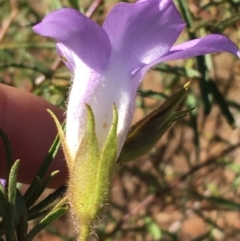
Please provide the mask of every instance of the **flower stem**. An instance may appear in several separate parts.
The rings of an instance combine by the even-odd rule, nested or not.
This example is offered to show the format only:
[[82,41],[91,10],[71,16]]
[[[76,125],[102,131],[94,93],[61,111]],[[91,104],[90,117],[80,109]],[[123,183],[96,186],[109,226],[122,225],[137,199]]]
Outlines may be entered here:
[[90,225],[87,223],[81,223],[80,230],[80,237],[79,235],[78,241],[88,241],[89,239],[90,229]]

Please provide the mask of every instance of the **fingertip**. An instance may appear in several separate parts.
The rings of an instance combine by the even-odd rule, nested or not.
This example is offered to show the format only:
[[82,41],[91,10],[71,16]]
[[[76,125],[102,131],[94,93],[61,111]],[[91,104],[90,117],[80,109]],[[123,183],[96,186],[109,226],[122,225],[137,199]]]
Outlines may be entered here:
[[[32,179],[35,175],[38,168],[48,151],[57,133],[55,125],[51,117],[46,109],[50,109],[58,117],[59,121],[64,121],[63,111],[57,107],[51,104],[43,99],[25,91],[12,87],[6,85],[0,84],[0,128],[7,134],[12,150],[13,158],[14,160],[19,159],[21,160],[19,171],[19,182],[30,183]],[[57,169],[61,171],[56,177],[54,182],[52,183],[53,187],[63,184],[63,181],[66,175],[65,165],[62,152],[59,152],[52,165],[49,171]],[[1,160],[0,177],[6,177],[6,158],[4,146],[0,143],[0,154]]]

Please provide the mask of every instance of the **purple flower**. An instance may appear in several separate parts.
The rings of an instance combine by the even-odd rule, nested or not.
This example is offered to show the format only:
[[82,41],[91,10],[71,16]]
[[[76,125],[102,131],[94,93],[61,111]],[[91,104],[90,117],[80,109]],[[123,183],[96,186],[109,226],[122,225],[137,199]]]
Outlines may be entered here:
[[6,181],[5,179],[0,179],[0,186],[1,184],[4,188],[5,187],[7,182]]
[[66,138],[71,152],[74,158],[83,136],[86,122],[86,111],[85,102],[91,106],[96,120],[96,131],[99,144],[102,148],[112,122],[112,109],[115,102],[119,114],[118,131],[118,154],[120,152],[131,124],[134,108],[137,89],[146,71],[153,66],[164,61],[187,58],[210,53],[226,51],[240,57],[239,49],[226,37],[218,34],[214,34],[173,46],[185,26],[177,9],[171,0],[142,0],[135,3],[121,3],[114,7],[101,27],[74,9],[67,8],[55,11],[46,16],[42,21],[34,27],[34,32],[57,40],[57,50],[68,68],[73,73],[73,77],[67,112]]

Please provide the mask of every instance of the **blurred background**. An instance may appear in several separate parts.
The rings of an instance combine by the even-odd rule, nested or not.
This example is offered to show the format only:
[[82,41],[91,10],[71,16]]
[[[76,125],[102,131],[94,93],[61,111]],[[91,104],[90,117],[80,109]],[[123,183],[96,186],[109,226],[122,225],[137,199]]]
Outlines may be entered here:
[[[104,217],[96,228],[100,241],[122,240],[151,241],[159,240],[163,241],[240,240],[240,128],[240,62],[236,57],[226,53],[221,53],[184,60],[170,62],[158,65],[147,73],[139,89],[136,101],[136,111],[133,124],[161,104],[166,97],[190,80],[192,84],[188,95],[181,108],[197,107],[188,117],[176,123],[147,155],[120,167],[116,170],[113,181],[112,197]],[[113,6],[117,4],[119,0],[0,0],[0,83],[13,86],[35,94],[65,110],[66,100],[71,77],[69,72],[57,56],[54,41],[40,36],[33,33],[32,26],[40,21],[49,12],[64,7],[74,7],[101,25]],[[177,42],[204,36],[210,33],[223,33],[239,46],[240,42],[240,0],[175,0],[187,27]],[[74,240],[75,233],[68,213],[40,233],[35,240]],[[23,184],[22,190],[26,189]]]

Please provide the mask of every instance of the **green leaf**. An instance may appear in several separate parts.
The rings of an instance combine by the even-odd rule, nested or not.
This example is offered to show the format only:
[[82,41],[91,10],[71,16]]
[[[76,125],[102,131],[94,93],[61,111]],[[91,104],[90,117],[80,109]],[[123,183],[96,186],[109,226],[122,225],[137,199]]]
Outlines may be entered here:
[[39,203],[28,211],[28,216],[29,220],[30,220],[41,217],[42,216],[46,214],[49,210],[53,208],[57,201],[62,198],[65,194],[67,188],[66,186],[62,186],[60,187]]
[[41,188],[38,195],[40,196],[44,191],[47,187],[48,185],[51,181],[59,172],[58,170],[54,171],[49,175],[50,176],[46,178],[42,183]]
[[151,235],[152,236],[154,240],[160,240],[162,236],[162,231],[158,224],[153,220],[149,217],[147,217],[146,216],[145,221],[149,235],[150,233]]
[[235,179],[233,181],[232,185],[235,192],[237,192],[238,189],[240,185],[240,176],[239,176],[235,177]]
[[17,174],[20,162],[20,160],[16,160],[18,161],[15,161],[10,171],[9,177],[8,188],[8,201],[11,205],[15,205],[16,200],[17,184]]
[[189,35],[191,34],[190,30],[189,30],[193,25],[194,21],[193,23],[192,15],[189,9],[187,2],[184,0],[178,0],[179,6],[183,17],[187,24]]
[[3,216],[3,214],[6,210],[7,199],[5,191],[2,185],[0,183],[0,216]]
[[161,63],[154,67],[153,69],[160,72],[167,73],[175,75],[179,77],[179,76],[183,76],[189,78],[197,78],[201,76],[199,72],[195,69],[191,68],[177,67],[175,66],[173,67],[165,63]]
[[[60,145],[60,143],[59,136],[57,135],[54,140],[54,141],[49,150],[37,172],[37,173],[36,177],[37,175],[42,181],[44,177],[45,176],[47,171],[53,160],[58,152]],[[63,130],[65,127],[65,120],[62,125]]]
[[23,196],[23,197],[25,200],[25,201],[27,208],[30,208],[35,202],[38,198],[39,198],[42,185],[42,183],[39,177],[37,176],[35,176],[32,182],[27,190]]
[[198,79],[199,82],[201,94],[202,100],[203,102],[205,115],[209,115],[211,111],[211,105],[210,94],[209,83],[208,72],[206,64],[205,57],[203,56],[199,56],[197,57],[196,58],[197,62],[199,71],[202,75],[203,76]]
[[68,207],[62,207],[57,209],[56,209],[51,212],[44,218],[34,227],[33,228],[27,235],[25,239],[25,241],[32,241],[37,234],[51,223],[66,213],[68,209]]
[[240,209],[240,203],[235,202],[221,197],[217,197],[213,196],[207,197],[200,195],[199,193],[193,192],[193,194],[199,198],[207,201],[211,203],[216,209],[221,209],[219,208],[235,211],[239,211]]
[[230,100],[226,100],[228,106],[229,106],[236,109],[236,110],[240,111],[240,104],[234,101]]
[[28,226],[28,214],[24,199],[21,194],[19,190],[17,189],[16,197],[16,201],[17,217],[17,222],[16,226],[17,232],[17,239],[20,240],[24,240],[25,235],[26,237]]
[[[199,162],[200,148],[199,134],[198,129],[197,116],[198,118],[198,108],[195,108],[194,110],[189,113],[190,119],[190,126],[192,127],[194,135],[193,141],[195,145],[196,159],[197,164]],[[187,97],[186,103],[188,107],[193,106],[197,107],[198,105],[198,101],[195,95],[190,91]]]
[[[34,179],[29,187],[23,196],[25,200],[27,208],[29,208],[33,205],[43,192],[51,180],[58,172],[58,171],[53,172],[45,181],[42,181],[43,177],[44,177],[47,170],[56,154],[60,144],[59,143],[59,138],[56,138],[47,155],[45,159],[41,165],[37,173],[37,176],[34,177]],[[40,177],[38,176],[39,174],[40,176]]]
[[167,98],[166,94],[157,92],[152,90],[138,90],[138,94],[142,95],[141,96],[141,97],[145,97],[159,100],[163,100],[167,99]]
[[227,165],[226,166],[231,170],[237,174],[240,174],[240,165],[238,163],[232,162],[231,163],[227,163]]
[[212,27],[212,31],[210,32],[217,33],[221,33],[227,28],[231,25],[232,25],[240,21],[240,16],[238,13],[224,20],[219,22],[219,20],[216,25]]
[[15,231],[14,233],[15,227],[14,229],[15,223],[16,214],[15,216],[15,210],[17,187],[17,174],[20,162],[20,160],[16,160],[18,161],[15,161],[11,169],[9,174],[8,187],[8,209],[7,207],[8,212],[8,216],[7,220],[5,220],[6,225],[5,230],[6,241],[12,241],[16,240]]
[[6,221],[8,217],[8,203],[6,194],[4,189],[2,185],[0,185],[0,215],[2,218],[2,222],[0,222],[0,234],[4,232],[2,231],[6,229]]
[[167,124],[173,122],[180,120],[185,117],[188,116],[186,115],[190,113],[196,108],[194,107],[184,110],[173,113],[172,113],[167,121]]
[[5,42],[0,45],[0,49],[3,50],[15,49],[26,48],[36,48],[51,49],[55,49],[55,44],[53,43],[33,42]]
[[[28,189],[23,196],[25,200],[27,208],[29,208],[33,205],[43,192],[47,186],[48,184],[57,173],[59,171],[56,171],[52,172],[50,176],[45,180],[43,182],[44,176],[45,176],[48,169],[56,155],[59,149],[60,145],[60,143],[59,136],[56,136],[54,141],[49,150],[46,156],[40,166],[34,179]],[[65,124],[65,122],[64,122],[62,127],[64,128]]]
[[223,115],[226,119],[228,123],[232,128],[236,128],[236,125],[235,120],[232,114],[229,109],[228,105],[224,97],[219,90],[215,83],[215,82],[210,79],[209,82],[209,86],[212,93],[215,101],[218,105]]
[[[211,112],[211,108],[210,93],[208,82],[209,81],[208,74],[207,64],[206,63],[205,56],[198,56],[195,58],[197,63],[199,73],[201,73],[201,77],[198,78],[198,80],[200,88],[202,100],[203,102],[205,115],[207,115]],[[192,30],[194,23],[192,16],[192,14],[189,9],[187,2],[184,0],[178,0],[179,6],[184,20],[186,21],[188,34],[190,40],[198,38],[198,37]]]
[[6,154],[7,159],[7,163],[8,173],[9,173],[12,166],[14,162],[12,155],[12,152],[10,144],[7,136],[3,130],[1,128],[0,130],[0,137],[2,138]]
[[161,230],[158,224],[154,223],[151,223],[148,227],[149,232],[152,236],[154,239],[154,240],[158,240],[160,239],[162,235]]
[[239,211],[240,209],[240,204],[224,198],[218,197],[217,197],[211,196],[213,197],[209,197],[205,199],[207,200],[213,204],[214,206],[218,206],[224,208],[228,210]]
[[69,0],[69,4],[70,3],[72,8],[74,8],[78,10],[80,9],[79,6],[78,0]]
[[144,154],[151,149],[167,130],[171,125],[175,121],[184,117],[191,109],[181,112],[175,113],[173,116],[172,114],[184,98],[187,92],[188,86],[185,86],[179,90],[167,99],[161,106],[131,127],[126,140],[124,144],[123,148],[117,161],[119,163],[124,163],[132,160]]

